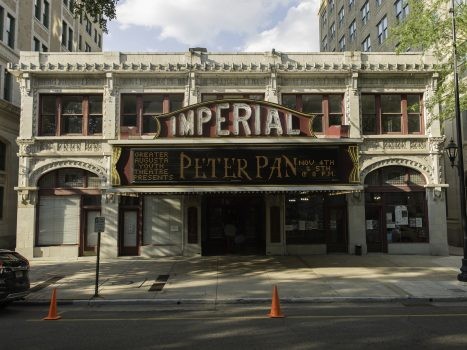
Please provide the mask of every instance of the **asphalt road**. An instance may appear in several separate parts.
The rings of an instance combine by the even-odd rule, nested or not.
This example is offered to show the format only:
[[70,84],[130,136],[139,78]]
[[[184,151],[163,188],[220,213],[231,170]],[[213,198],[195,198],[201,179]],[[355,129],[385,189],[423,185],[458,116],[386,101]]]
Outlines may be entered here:
[[337,304],[331,303],[322,305],[298,304],[281,305],[285,318],[270,319],[266,315],[269,311],[269,305],[222,305],[215,308],[207,305],[149,306],[141,305],[84,307],[59,305],[57,310],[63,318],[57,321],[42,321],[48,312],[48,306],[12,305],[0,311],[0,349],[10,349],[190,349],[354,349],[467,349],[467,303],[424,304],[414,303],[404,305],[399,303],[381,304]]

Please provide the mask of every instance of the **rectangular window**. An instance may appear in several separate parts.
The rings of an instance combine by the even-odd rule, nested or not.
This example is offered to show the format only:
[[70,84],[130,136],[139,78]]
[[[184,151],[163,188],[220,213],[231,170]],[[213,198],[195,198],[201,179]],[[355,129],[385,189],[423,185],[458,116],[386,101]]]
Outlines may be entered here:
[[153,134],[157,132],[157,125],[154,117],[160,114],[166,113],[180,109],[183,106],[184,94],[172,94],[168,95],[164,94],[123,94],[121,97],[121,128],[122,132],[135,135],[142,134]]
[[375,0],[376,6],[379,6],[377,7],[381,6],[383,0]]
[[323,36],[325,37],[322,40],[322,47],[323,51],[327,51],[328,45],[327,36]]
[[409,13],[409,7],[407,1],[408,0],[397,0],[394,5],[396,18],[398,22],[401,21],[407,17]]
[[12,82],[13,84],[12,75],[8,72],[9,71],[5,69],[4,72],[4,99],[11,102],[12,100]]
[[330,13],[332,13],[334,9],[335,5],[335,1],[333,0],[328,0],[329,5],[329,9]]
[[34,13],[35,17],[39,20],[41,20],[41,4],[42,0],[35,0],[34,3]]
[[354,19],[349,27],[349,36],[350,42],[351,42],[356,39],[356,20]]
[[42,21],[43,25],[47,28],[49,27],[49,3],[48,1],[44,1],[43,11],[42,16]]
[[388,24],[387,20],[387,16],[384,16],[381,20],[377,25],[378,33],[378,40],[379,44],[382,44],[387,37],[388,33],[387,32]]
[[345,39],[345,34],[344,37],[343,35],[339,41],[339,51],[341,52],[345,51],[346,46]]
[[97,34],[97,30],[95,27],[94,32],[94,41],[97,45],[98,39]]
[[321,21],[323,26],[325,26],[327,22],[327,12],[324,11],[322,15],[321,16]]
[[92,24],[89,18],[86,15],[85,23],[86,21],[86,25],[85,27],[86,31],[90,36],[92,32]]
[[81,51],[82,51],[82,36],[83,35],[79,34],[78,45],[78,50]]
[[330,39],[332,40],[334,37],[336,33],[336,29],[335,22],[333,22],[330,27]]
[[364,25],[368,22],[369,18],[370,10],[369,4],[369,0],[367,0],[361,8],[361,12],[362,24]]
[[85,46],[85,52],[91,52],[92,50],[91,51],[91,47],[86,41]]
[[2,186],[0,186],[0,219],[3,219],[3,209],[4,203],[3,205],[4,201],[4,187]]
[[48,52],[48,47],[46,45],[42,44],[42,52]]
[[344,7],[343,5],[338,14],[338,25],[339,29],[343,24],[344,22],[345,12]]
[[0,141],[0,171],[5,171],[6,159],[6,144]]
[[61,42],[62,46],[66,46],[67,42],[67,38],[68,28],[67,23],[64,21],[62,21],[62,31]]
[[370,52],[371,50],[371,39],[369,34],[362,43],[362,51],[365,52]]
[[34,37],[33,38],[33,50],[36,52],[40,52],[41,44],[38,38]]
[[98,43],[97,43],[99,48],[102,48],[102,38],[101,34],[98,34]]
[[4,8],[0,6],[0,40],[3,40],[4,29]]
[[102,134],[102,95],[42,95],[40,103],[40,127],[39,134],[52,136],[69,135],[97,135]]
[[423,132],[422,99],[422,95],[416,94],[383,94],[379,95],[363,94],[361,98],[362,114],[362,126],[364,134],[422,134]]
[[68,39],[67,46],[69,52],[73,51],[73,31],[70,27],[68,30]]
[[6,29],[7,43],[10,48],[14,48],[15,46],[15,19],[12,15],[8,14],[7,17]]
[[282,105],[289,108],[315,115],[312,126],[314,132],[327,134],[329,131],[329,127],[336,125],[341,125],[343,121],[343,94],[331,94],[327,95],[315,94],[302,94],[298,95],[292,94],[282,94]]
[[355,2],[354,0],[348,0],[349,10],[351,10]]

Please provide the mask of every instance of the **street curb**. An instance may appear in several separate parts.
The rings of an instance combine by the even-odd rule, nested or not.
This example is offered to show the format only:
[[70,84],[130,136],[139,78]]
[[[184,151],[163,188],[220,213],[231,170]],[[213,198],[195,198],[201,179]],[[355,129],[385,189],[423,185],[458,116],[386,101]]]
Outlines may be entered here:
[[[262,304],[271,303],[271,298],[255,298],[211,299],[193,299],[183,298],[181,299],[86,299],[80,299],[70,300],[62,299],[57,300],[58,305],[93,306],[132,305],[210,305],[208,304],[217,305],[254,304]],[[281,298],[280,302],[284,304],[299,304],[352,303],[380,303],[384,302],[393,303],[397,302],[406,303],[458,302],[467,302],[467,297],[417,297],[409,296],[407,297],[326,297],[286,298]],[[40,299],[36,300],[23,300],[14,302],[17,305],[34,306],[49,305],[51,300],[45,300]]]

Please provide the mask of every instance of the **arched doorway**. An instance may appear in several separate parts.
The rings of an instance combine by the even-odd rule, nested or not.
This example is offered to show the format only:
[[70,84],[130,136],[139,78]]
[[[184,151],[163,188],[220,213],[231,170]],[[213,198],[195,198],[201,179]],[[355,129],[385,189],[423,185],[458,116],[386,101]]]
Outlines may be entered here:
[[414,169],[400,166],[388,166],[374,170],[365,177],[365,203],[366,237],[368,252],[388,252],[388,244],[405,244],[425,242],[429,242],[426,198],[424,186],[426,182],[422,174]]
[[97,175],[85,170],[77,168],[63,168],[45,174],[38,180],[39,194],[39,201],[37,209],[37,227],[35,241],[36,246],[65,246],[75,245],[79,248],[78,255],[94,255],[98,235],[94,231],[94,218],[100,215],[101,209],[101,202],[100,179]]

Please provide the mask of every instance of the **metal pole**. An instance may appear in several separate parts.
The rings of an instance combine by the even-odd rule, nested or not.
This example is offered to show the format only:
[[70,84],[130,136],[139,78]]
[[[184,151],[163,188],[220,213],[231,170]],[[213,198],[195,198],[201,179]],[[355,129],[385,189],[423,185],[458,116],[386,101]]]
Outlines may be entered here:
[[99,276],[99,272],[100,254],[100,247],[101,237],[101,233],[99,230],[97,233],[97,252],[96,267],[95,286],[95,290],[94,297],[98,297],[99,296],[98,292]]
[[452,15],[453,54],[454,85],[456,132],[458,151],[458,171],[459,181],[461,225],[464,238],[463,243],[464,253],[460,270],[460,272],[457,277],[459,281],[467,282],[467,223],[466,202],[464,170],[463,144],[462,133],[462,126],[460,112],[458,77],[457,57],[456,36],[455,9],[455,5],[454,0],[451,0],[452,4],[452,7],[450,11]]

